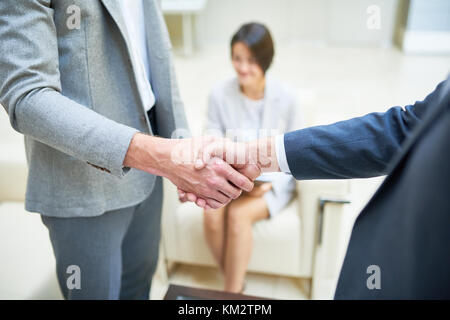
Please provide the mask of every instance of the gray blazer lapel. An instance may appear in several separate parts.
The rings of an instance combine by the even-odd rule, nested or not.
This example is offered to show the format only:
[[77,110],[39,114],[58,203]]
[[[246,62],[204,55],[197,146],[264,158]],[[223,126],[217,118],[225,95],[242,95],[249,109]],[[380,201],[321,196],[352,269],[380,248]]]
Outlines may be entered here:
[[[143,0],[147,45],[150,68],[150,73],[149,75],[152,88],[156,97],[156,103],[159,104],[163,101],[167,103],[168,108],[172,103],[172,89],[162,83],[170,83],[174,75],[172,74],[173,70],[169,64],[171,60],[171,46],[168,32],[165,26],[165,21],[155,0]],[[156,73],[160,74],[158,78],[152,76]]]
[[[129,40],[128,34],[121,10],[120,5],[117,0],[101,0],[104,5],[116,24],[126,44],[128,57],[131,63],[133,70],[133,77],[137,90],[139,90],[137,75],[137,67],[134,62],[132,58],[130,39]],[[144,108],[144,101],[142,101],[142,95],[138,95],[140,99],[142,108]]]
[[171,47],[170,38],[166,28],[165,27],[165,22],[163,17],[158,6],[157,1],[153,0],[143,0],[143,5],[144,11],[146,32],[147,38],[147,45],[149,54],[151,58],[157,58],[167,60]]
[[118,0],[101,0],[101,1],[117,25],[120,31],[123,38],[125,39],[128,49],[129,51],[129,40],[128,35],[121,11],[120,4],[116,1]]

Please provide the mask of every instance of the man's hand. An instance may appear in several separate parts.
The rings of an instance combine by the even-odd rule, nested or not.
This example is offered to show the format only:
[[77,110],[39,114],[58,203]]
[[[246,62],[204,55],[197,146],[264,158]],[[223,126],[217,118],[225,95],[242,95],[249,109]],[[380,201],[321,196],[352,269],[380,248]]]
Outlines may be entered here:
[[[275,150],[275,138],[271,137],[245,143],[236,143],[226,139],[222,140],[217,140],[204,146],[198,150],[195,162],[195,168],[199,170],[203,169],[212,159],[221,158],[240,172],[248,177],[252,180],[256,179],[262,172],[276,172],[280,171]],[[178,191],[180,201],[184,202],[187,201],[195,202],[198,206],[208,209],[205,199],[199,197],[181,188]]]
[[195,162],[196,169],[202,169],[215,157],[219,157],[234,167],[240,169],[250,166],[258,168],[260,172],[276,172],[280,171],[275,150],[275,137],[269,137],[245,143],[237,143],[227,139],[215,140],[199,149]]
[[194,166],[195,156],[202,149],[211,143],[211,139],[166,139],[149,136],[144,134],[138,133],[133,138],[124,161],[124,166],[130,167],[168,178],[172,182],[180,189],[194,196],[203,199],[204,205],[216,209],[227,204],[232,200],[240,196],[242,190],[249,192],[253,187],[253,182],[246,176],[238,172],[223,160],[217,157],[210,157],[209,162],[196,170]]

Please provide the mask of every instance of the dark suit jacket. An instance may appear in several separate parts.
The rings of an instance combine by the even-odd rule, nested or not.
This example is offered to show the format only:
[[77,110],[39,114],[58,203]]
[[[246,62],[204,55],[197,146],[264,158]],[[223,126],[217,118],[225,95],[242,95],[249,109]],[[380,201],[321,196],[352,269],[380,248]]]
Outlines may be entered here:
[[[331,125],[314,127],[292,132],[285,135],[285,148],[290,169],[296,179],[331,179],[373,177],[388,174],[387,178],[360,214],[355,223],[335,294],[335,299],[395,299],[450,298],[450,80],[442,82],[425,100],[403,108],[394,107],[383,113],[373,113],[362,117],[336,123]],[[367,282],[373,271],[369,273],[367,269],[371,264],[379,267],[381,289],[368,289]]]

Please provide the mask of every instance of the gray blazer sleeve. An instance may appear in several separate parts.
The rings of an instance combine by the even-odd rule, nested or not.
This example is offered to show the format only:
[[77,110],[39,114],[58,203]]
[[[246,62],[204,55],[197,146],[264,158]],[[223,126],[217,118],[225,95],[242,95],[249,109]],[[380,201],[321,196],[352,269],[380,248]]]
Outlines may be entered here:
[[131,138],[138,130],[113,121],[78,103],[62,95],[58,66],[58,52],[56,31],[53,19],[53,11],[50,7],[50,0],[19,0],[14,2],[1,0],[0,5],[0,102],[8,113],[12,127],[19,132],[56,149],[79,159],[110,171],[114,176],[122,177],[128,169],[122,166]]

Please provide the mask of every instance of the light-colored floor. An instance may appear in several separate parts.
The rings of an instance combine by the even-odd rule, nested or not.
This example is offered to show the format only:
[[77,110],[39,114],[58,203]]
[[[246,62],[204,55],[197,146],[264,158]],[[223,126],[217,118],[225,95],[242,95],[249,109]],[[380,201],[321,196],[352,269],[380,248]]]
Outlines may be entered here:
[[[246,279],[244,294],[254,296],[277,299],[303,300],[307,299],[309,290],[309,281],[301,279],[254,273],[248,273]],[[223,290],[224,285],[223,278],[217,268],[211,267],[187,265],[177,265],[170,278],[169,283],[173,284],[213,290]],[[151,299],[162,299],[167,291],[168,283],[163,281],[155,276],[152,287],[151,295]]]

